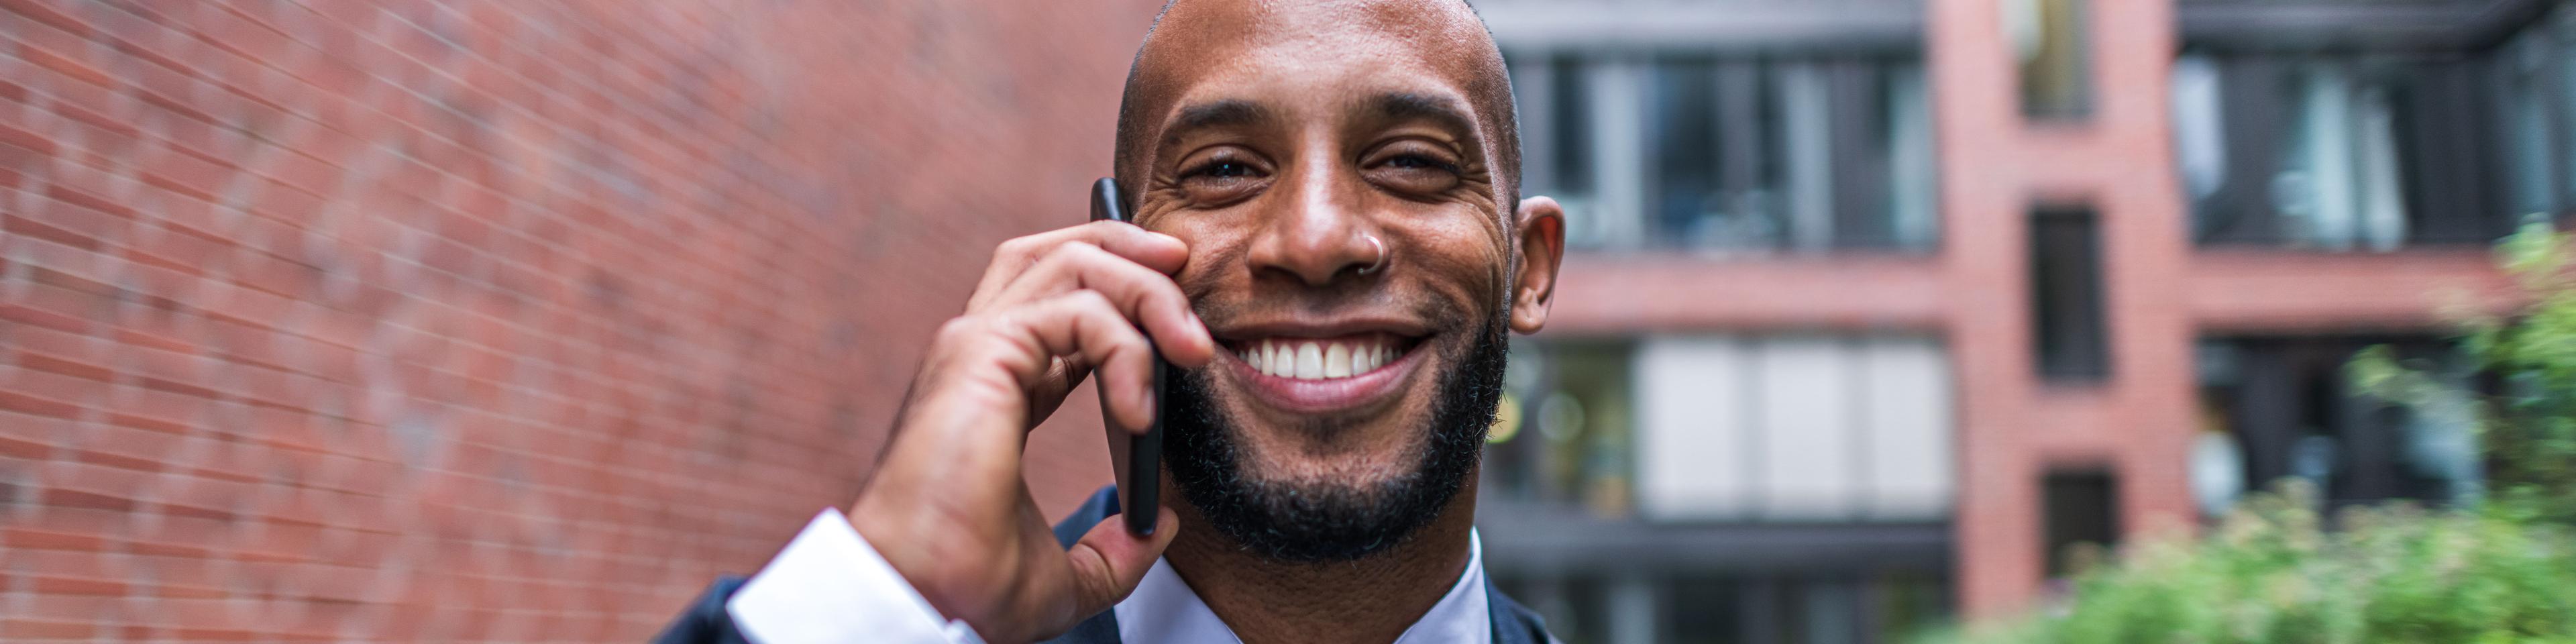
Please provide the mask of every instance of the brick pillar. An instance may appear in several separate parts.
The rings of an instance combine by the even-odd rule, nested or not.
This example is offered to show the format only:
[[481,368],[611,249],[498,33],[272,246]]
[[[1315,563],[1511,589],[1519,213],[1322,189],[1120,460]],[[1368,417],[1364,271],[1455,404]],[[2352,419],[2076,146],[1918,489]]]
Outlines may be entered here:
[[[2003,29],[2003,4],[1997,0],[1929,0],[1927,45],[1942,174],[1944,319],[1959,371],[1961,492],[1957,516],[1958,590],[1962,612],[1971,617],[1997,616],[2022,608],[2037,595],[2045,564],[2038,480],[2052,466],[2108,467],[2119,478],[2121,527],[2132,535],[2162,526],[2187,525],[2191,504],[2184,470],[2193,417],[2191,331],[2183,294],[2189,250],[2169,144],[2167,77],[2173,53],[2173,9],[2167,0],[2092,0],[2086,4],[2094,108],[2086,118],[2035,124],[2022,118],[2014,50]],[[2040,382],[2034,365],[2028,243],[2029,212],[2038,203],[2082,203],[2099,212],[2106,314],[2113,373],[2099,384],[2055,385]]]

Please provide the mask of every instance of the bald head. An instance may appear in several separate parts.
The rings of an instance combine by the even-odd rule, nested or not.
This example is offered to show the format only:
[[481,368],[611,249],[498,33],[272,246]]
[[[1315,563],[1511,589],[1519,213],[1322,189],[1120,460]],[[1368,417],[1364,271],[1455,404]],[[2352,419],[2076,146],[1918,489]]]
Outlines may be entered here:
[[[1481,19],[1466,1],[1376,0],[1331,0],[1319,2],[1273,2],[1262,0],[1170,0],[1158,14],[1135,58],[1123,91],[1116,134],[1113,168],[1121,188],[1132,197],[1141,189],[1156,141],[1179,99],[1207,77],[1258,71],[1330,72],[1333,63],[1377,62],[1417,68],[1454,89],[1462,98],[1498,175],[1496,198],[1506,214],[1519,197],[1520,147],[1508,72],[1499,49]],[[1362,52],[1298,70],[1245,69],[1259,64],[1256,52],[1311,61],[1315,58],[1294,55],[1301,50],[1346,54]]]

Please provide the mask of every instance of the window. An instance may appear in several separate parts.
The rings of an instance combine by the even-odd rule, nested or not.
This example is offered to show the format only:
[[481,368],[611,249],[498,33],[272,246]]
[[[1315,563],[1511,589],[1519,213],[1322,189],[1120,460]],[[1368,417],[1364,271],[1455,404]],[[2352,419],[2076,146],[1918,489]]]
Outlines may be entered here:
[[[2239,478],[2247,489],[2269,489],[2284,477],[2305,478],[2334,503],[2376,502],[2398,497],[2444,505],[2474,499],[2483,487],[2473,409],[2463,397],[2485,389],[2469,357],[2438,338],[2423,336],[2272,336],[2204,339],[2201,343],[2201,396],[2209,430],[2234,442]],[[2417,408],[2395,405],[2352,389],[2345,369],[2359,350],[2374,345],[2387,347],[2410,365],[2424,367],[2444,386],[2431,399],[2447,401]]]
[[1508,499],[1581,506],[1600,516],[1626,516],[1631,512],[1634,471],[1630,416],[1632,347],[1624,343],[1530,343],[1515,347],[1508,363],[1504,404],[1515,409],[1505,413],[1519,423],[1510,434],[1489,435],[1482,485]]
[[1936,181],[1927,85],[1920,63],[1908,57],[1877,55],[1811,58],[1686,55],[1649,56],[1516,52],[1512,71],[1523,129],[1525,194],[1555,196],[1573,216],[1567,221],[1567,245],[1574,248],[1652,248],[1726,253],[1866,249],[1926,251],[1937,241]]
[[1507,370],[1504,420],[1490,437],[1482,479],[1485,493],[1514,501],[1583,507],[1595,515],[1680,524],[1831,521],[1898,524],[1937,521],[1950,516],[1955,485],[1953,392],[1947,352],[1937,340],[1899,336],[1761,335],[1651,336],[1623,342],[1578,341],[1516,344]]
[[2402,197],[2388,88],[2381,84],[2357,84],[2349,67],[2322,63],[2297,69],[2289,75],[2294,109],[2288,136],[2273,183],[2274,210],[2281,215],[2282,233],[2295,244],[2344,251],[2361,245],[2379,251],[2395,248],[2405,236],[2406,212]]
[[2014,0],[2005,4],[2007,31],[2013,39],[2018,53],[2021,101],[2025,116],[2041,119],[2076,119],[2089,115],[2091,93],[2085,0]]
[[2504,232],[2520,214],[2553,208],[2550,103],[2511,73],[2491,80],[2487,57],[2384,55],[2295,56],[2272,53],[2202,52],[2178,59],[2172,80],[2174,144],[2197,243],[2269,245],[2332,251],[2387,251],[2414,244],[2489,243]]
[[1745,208],[1735,186],[1724,185],[1721,174],[1724,161],[1743,143],[1729,139],[1760,135],[1751,128],[1721,128],[1717,65],[1703,61],[1665,61],[1655,66],[1650,90],[1654,96],[1649,102],[1654,188],[1650,191],[1649,228],[1658,233],[1650,239],[1703,248],[1774,246],[1780,227],[1764,213]]
[[1640,515],[1659,522],[1794,521],[1902,522],[1935,520],[1948,516],[1953,488],[1951,386],[1946,352],[1939,343],[1915,337],[1775,336],[1678,336],[1646,338],[1638,344],[1631,372],[1635,377],[1636,495]]
[[2110,374],[2109,340],[2105,324],[2097,214],[2088,207],[2052,207],[2036,210],[2031,223],[2031,287],[2037,366],[2043,379],[2055,382],[2099,382]]
[[2559,209],[2553,141],[2563,123],[2554,118],[2546,76],[2548,51],[2543,42],[2545,34],[2535,33],[2517,38],[2515,42],[2499,49],[2496,74],[2500,81],[2500,106],[2512,186],[2509,204],[2517,213],[2548,213]]
[[1549,119],[1549,165],[1554,183],[1546,189],[1571,195],[1588,195],[1593,191],[1590,129],[1592,125],[1590,105],[1586,95],[1584,67],[1578,58],[1560,57],[1548,61],[1551,82],[1539,91],[1547,91],[1552,98],[1549,102],[1553,112]]
[[2045,475],[2042,484],[2046,572],[2051,578],[2064,577],[2081,572],[2085,565],[2101,563],[2118,541],[2118,492],[2116,478],[2105,469],[2056,471]]
[[[1605,158],[1594,178],[1636,177],[1638,245],[1720,252],[1820,251],[1842,249],[1927,250],[1937,232],[1929,108],[1921,68],[1914,62],[1872,57],[1772,60],[1670,57],[1635,70],[1639,114],[1632,133],[1596,109],[1593,134],[1635,136],[1644,167],[1636,173],[1608,173],[1616,159]],[[1618,212],[1615,186],[1602,185],[1602,208]],[[1618,91],[1617,84],[1591,85],[1593,91]],[[1598,107],[1617,104],[1595,95]],[[1596,151],[1624,149],[1596,143]]]

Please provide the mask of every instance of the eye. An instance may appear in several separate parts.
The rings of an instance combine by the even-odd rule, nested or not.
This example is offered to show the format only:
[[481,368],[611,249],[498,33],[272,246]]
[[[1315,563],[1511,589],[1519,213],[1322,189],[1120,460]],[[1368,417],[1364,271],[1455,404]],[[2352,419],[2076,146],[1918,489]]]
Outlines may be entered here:
[[1222,148],[1186,160],[1176,178],[1177,187],[1189,202],[1205,207],[1230,204],[1256,193],[1268,175],[1268,169],[1257,156],[1238,148]]
[[1429,145],[1416,142],[1403,142],[1383,148],[1363,165],[1363,172],[1371,182],[1387,190],[1419,196],[1431,196],[1450,190],[1461,183],[1464,172],[1455,157]]
[[1250,176],[1253,171],[1249,165],[1233,161],[1221,160],[1206,164],[1189,172],[1184,176],[1201,176],[1215,178],[1233,178]]
[[1408,153],[1395,156],[1389,159],[1386,164],[1391,167],[1412,170],[1437,170],[1455,173],[1459,170],[1455,165],[1425,155]]

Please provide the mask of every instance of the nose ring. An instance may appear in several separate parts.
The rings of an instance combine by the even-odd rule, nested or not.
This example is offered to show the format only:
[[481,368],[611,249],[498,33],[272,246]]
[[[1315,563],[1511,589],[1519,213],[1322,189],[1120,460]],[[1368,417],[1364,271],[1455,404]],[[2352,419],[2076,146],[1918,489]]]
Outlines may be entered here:
[[1376,259],[1368,266],[1356,272],[1361,275],[1367,275],[1372,274],[1384,267],[1389,257],[1389,252],[1384,242],[1373,235],[1365,235],[1365,239],[1373,245],[1377,252]]

